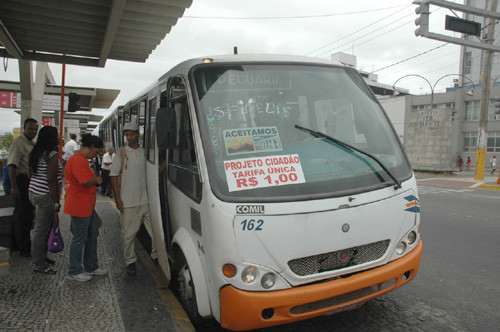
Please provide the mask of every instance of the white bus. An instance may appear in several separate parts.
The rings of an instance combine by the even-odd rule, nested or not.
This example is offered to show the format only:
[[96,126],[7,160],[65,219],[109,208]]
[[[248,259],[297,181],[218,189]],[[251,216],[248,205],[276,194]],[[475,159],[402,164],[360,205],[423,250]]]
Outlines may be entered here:
[[[143,145],[147,153],[147,185],[155,239],[161,268],[169,280],[194,324],[212,316],[226,329],[245,330],[277,325],[356,308],[407,283],[415,277],[421,261],[422,247],[419,233],[420,209],[415,177],[398,137],[382,107],[356,70],[328,60],[293,56],[247,55],[232,55],[188,60],[178,65],[103,122],[115,146],[121,144],[121,129],[124,123],[134,121],[140,124]],[[111,121],[116,130],[111,133],[106,123]]]

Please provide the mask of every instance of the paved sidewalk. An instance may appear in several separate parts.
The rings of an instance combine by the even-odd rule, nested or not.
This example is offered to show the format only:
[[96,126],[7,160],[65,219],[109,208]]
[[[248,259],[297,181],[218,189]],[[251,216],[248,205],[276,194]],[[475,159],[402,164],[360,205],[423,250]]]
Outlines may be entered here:
[[55,268],[58,272],[54,275],[46,275],[33,272],[33,266],[30,258],[19,257],[18,251],[11,253],[9,275],[0,278],[0,331],[193,331],[192,326],[175,299],[167,289],[159,289],[151,274],[157,268],[146,253],[138,253],[142,260],[137,262],[137,277],[128,277],[125,272],[122,254],[122,245],[118,214],[108,199],[98,195],[97,210],[103,221],[98,242],[99,265],[110,270],[107,276],[94,276],[91,281],[82,283],[67,279],[68,260],[71,237],[69,229],[70,223],[69,216],[60,213],[60,225],[65,243],[65,249],[60,253],[48,255],[56,261]]
[[478,180],[474,179],[474,173],[473,170],[468,172],[454,172],[450,174],[437,173],[421,172],[416,171],[417,183],[427,184],[451,186],[455,187],[472,188],[495,190],[500,190],[500,185],[496,184],[498,178],[498,174],[490,175],[489,171],[485,171],[483,180]]

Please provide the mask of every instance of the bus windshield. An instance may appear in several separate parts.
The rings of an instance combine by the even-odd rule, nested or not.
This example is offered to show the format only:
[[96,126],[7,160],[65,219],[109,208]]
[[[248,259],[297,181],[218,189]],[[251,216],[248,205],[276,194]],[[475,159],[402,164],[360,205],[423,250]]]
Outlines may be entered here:
[[[359,74],[351,68],[314,65],[258,64],[227,65],[210,64],[196,67],[192,72],[197,113],[211,186],[215,195],[225,201],[247,202],[288,201],[334,197],[364,192],[394,185],[394,178],[400,182],[411,177],[411,169],[398,140],[386,116]],[[333,138],[364,153],[355,152],[347,147],[333,143],[324,136]],[[314,135],[298,127],[306,128],[325,135]]]

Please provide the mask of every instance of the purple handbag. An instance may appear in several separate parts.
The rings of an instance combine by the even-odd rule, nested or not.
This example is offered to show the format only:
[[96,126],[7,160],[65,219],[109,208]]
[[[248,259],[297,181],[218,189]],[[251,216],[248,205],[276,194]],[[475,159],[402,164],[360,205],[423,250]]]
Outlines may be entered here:
[[53,221],[53,225],[49,236],[48,243],[48,251],[55,253],[62,251],[64,248],[64,244],[62,236],[60,232],[59,226],[59,222],[58,213],[54,213]]

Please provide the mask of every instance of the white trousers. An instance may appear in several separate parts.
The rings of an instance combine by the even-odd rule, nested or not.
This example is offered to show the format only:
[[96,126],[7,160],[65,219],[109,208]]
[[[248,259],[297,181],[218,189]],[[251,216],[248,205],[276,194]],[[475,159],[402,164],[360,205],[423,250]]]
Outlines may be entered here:
[[124,253],[124,258],[126,265],[136,262],[137,258],[135,253],[134,240],[142,222],[143,223],[152,240],[152,247],[151,258],[156,260],[157,256],[151,224],[151,219],[149,210],[149,206],[147,204],[143,205],[126,208],[125,207],[121,215],[122,221],[123,247]]

